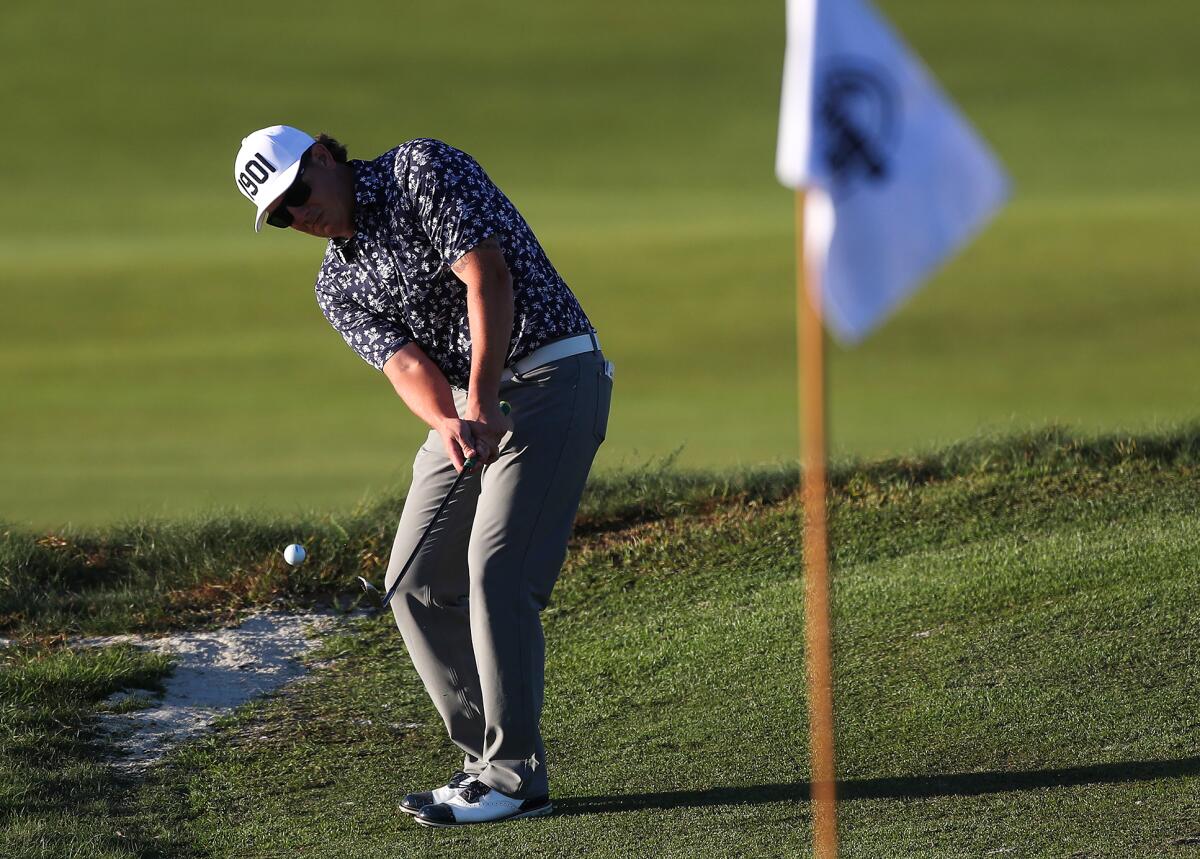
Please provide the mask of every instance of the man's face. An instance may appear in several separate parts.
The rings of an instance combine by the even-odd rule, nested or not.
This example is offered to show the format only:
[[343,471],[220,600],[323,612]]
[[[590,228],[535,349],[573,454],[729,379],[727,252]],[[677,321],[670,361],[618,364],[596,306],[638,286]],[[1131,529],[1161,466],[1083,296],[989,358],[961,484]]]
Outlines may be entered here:
[[[291,228],[310,235],[325,238],[337,236],[348,237],[353,235],[353,179],[349,168],[336,162],[331,154],[321,143],[312,146],[308,154],[308,162],[291,187],[302,183],[312,190],[302,205],[285,207],[292,218]],[[286,192],[270,204],[269,211],[273,214],[280,210],[290,193]]]

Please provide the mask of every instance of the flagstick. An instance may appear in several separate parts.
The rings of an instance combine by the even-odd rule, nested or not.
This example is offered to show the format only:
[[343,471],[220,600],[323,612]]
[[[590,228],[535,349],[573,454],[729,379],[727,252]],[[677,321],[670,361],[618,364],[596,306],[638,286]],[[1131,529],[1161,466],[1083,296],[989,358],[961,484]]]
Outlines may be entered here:
[[819,277],[808,263],[804,247],[804,191],[796,191],[797,307],[800,318],[798,350],[802,433],[804,532],[803,542],[806,573],[806,641],[810,705],[811,795],[814,823],[814,859],[835,859],[837,851],[836,802],[833,736],[833,717],[826,502],[825,395],[824,339],[821,314]]

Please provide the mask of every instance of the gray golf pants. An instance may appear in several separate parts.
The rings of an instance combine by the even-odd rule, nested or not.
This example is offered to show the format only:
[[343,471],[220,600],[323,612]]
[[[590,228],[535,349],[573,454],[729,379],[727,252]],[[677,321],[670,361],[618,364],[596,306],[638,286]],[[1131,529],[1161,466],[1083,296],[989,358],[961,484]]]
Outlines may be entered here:
[[[406,575],[390,604],[407,650],[454,743],[465,752],[464,770],[502,793],[527,799],[548,794],[547,763],[539,727],[543,701],[545,646],[540,618],[564,560],[573,521],[593,458],[606,433],[612,385],[611,368],[598,351],[561,359],[501,385],[500,396],[511,404],[513,428],[494,463],[464,479]],[[414,460],[413,480],[398,527],[386,577],[391,586],[457,475],[437,432],[432,430]],[[466,392],[453,392],[460,416],[466,408]]]

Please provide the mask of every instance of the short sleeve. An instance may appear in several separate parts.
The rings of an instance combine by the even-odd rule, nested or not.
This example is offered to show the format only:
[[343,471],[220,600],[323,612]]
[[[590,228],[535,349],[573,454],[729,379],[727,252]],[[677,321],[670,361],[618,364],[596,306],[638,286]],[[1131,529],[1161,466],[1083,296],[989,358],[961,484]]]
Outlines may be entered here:
[[411,333],[401,324],[393,320],[383,319],[345,296],[342,292],[319,280],[316,291],[318,303],[325,317],[351,348],[369,364],[379,371],[397,351],[414,340]]
[[486,238],[497,233],[502,222],[505,198],[477,162],[465,153],[437,140],[423,139],[415,142],[408,154],[407,163],[397,165],[397,176],[411,200],[417,221],[429,237],[434,248],[446,264],[451,265]]

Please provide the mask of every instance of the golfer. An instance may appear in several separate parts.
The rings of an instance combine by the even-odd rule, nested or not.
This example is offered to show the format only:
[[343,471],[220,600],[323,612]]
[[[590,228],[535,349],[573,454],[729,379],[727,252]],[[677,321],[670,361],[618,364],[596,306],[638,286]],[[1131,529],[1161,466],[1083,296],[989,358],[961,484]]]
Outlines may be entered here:
[[372,160],[348,160],[345,147],[325,134],[316,139],[290,126],[271,126],[246,136],[235,161],[238,189],[256,206],[255,230],[265,223],[329,240],[315,286],[318,304],[328,321],[367,363],[382,372],[409,409],[432,429],[413,462],[413,480],[399,521],[385,581],[391,586],[469,457],[474,464],[428,537],[390,604],[406,648],[452,740],[465,754],[463,765],[443,787],[406,795],[400,807],[426,826],[455,826],[551,814],[546,754],[539,729],[544,683],[544,639],[540,619],[562,565],[574,516],[595,454],[606,434],[613,374],[588,318],[518,211],[471,156],[435,139],[412,139]]

